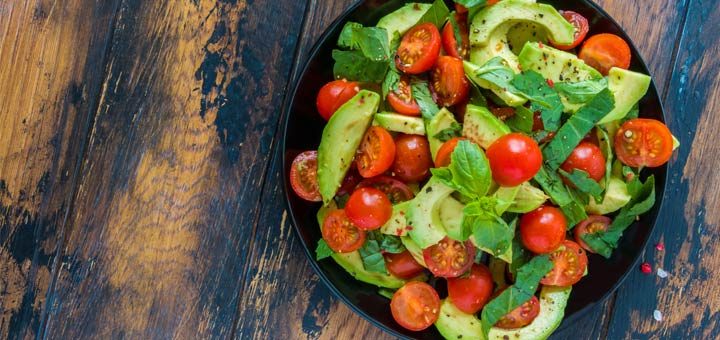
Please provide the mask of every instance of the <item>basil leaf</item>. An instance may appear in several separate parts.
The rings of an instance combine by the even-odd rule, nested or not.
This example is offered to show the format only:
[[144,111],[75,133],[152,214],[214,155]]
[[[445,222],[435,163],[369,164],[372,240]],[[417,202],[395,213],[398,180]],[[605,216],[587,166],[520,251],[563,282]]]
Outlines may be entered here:
[[342,30],[338,42],[339,47],[352,50],[359,50],[367,58],[374,61],[389,61],[391,55],[387,36],[387,32],[384,28],[372,27],[363,27],[361,24],[353,22],[347,22]]
[[478,106],[484,107],[488,107],[487,100],[482,94],[481,91],[476,84],[470,82],[470,91],[469,104],[472,104]]
[[433,137],[443,142],[445,142],[453,138],[460,137],[462,132],[462,126],[456,122],[452,122],[450,127],[447,128],[440,131],[436,134]]
[[452,175],[452,179],[462,194],[472,198],[476,198],[485,196],[490,188],[492,181],[492,176],[488,160],[485,155],[478,145],[466,140],[461,140],[457,145],[451,155],[451,162],[448,168]]
[[354,31],[353,33],[354,28],[362,28],[363,26],[362,24],[354,22],[347,22],[343,27],[343,28],[337,42],[338,47],[348,49],[356,49],[357,46],[354,40]]
[[399,71],[395,67],[394,63],[390,63],[389,69],[382,84],[382,95],[384,99],[391,92],[397,91],[401,78]]
[[315,251],[316,255],[316,260],[319,260],[318,261],[331,256],[334,252],[333,251],[329,246],[324,239],[320,239],[317,246]]
[[638,118],[639,114],[639,103],[636,103],[631,109],[625,116],[622,120],[621,122],[623,123],[628,120]]
[[425,81],[417,81],[412,82],[411,88],[414,98],[419,105],[423,119],[429,120],[433,118],[437,113],[440,109],[439,108],[432,98],[429,87],[428,83]]
[[511,245],[514,234],[514,229],[501,218],[497,216],[486,218],[479,216],[467,216],[463,215],[463,227],[472,228],[472,233],[477,247],[489,253],[494,256],[498,256],[505,253]]
[[423,16],[418,23],[419,24],[428,22],[433,24],[441,30],[450,12],[447,6],[443,0],[435,0],[432,5],[428,10]]
[[333,68],[334,78],[339,79],[344,78],[350,80],[364,82],[371,82],[378,83],[384,80],[388,67],[388,62],[384,61],[376,61],[366,58],[362,52],[356,50],[350,51],[332,50],[332,58],[336,61]]
[[576,82],[561,82],[555,84],[555,90],[566,98],[569,103],[576,104],[583,104],[588,102],[602,90],[608,87],[608,83],[606,78],[599,78],[597,79],[593,79]]
[[[604,189],[607,191],[610,184],[610,180],[612,176],[613,152],[612,154],[613,142],[603,127],[598,127],[599,135],[599,142],[601,150],[602,151],[606,161],[606,171],[604,181]],[[600,201],[595,201],[598,203],[602,203],[604,200],[604,194]]]
[[487,2],[487,0],[455,0],[454,2],[458,4],[460,4],[467,8],[478,6],[485,6]]
[[542,188],[550,197],[553,202],[560,207],[566,217],[568,224],[568,228],[571,228],[581,221],[587,218],[587,215],[584,209],[584,204],[576,200],[576,199],[564,184],[557,172],[549,170],[545,167],[542,167],[534,178]]
[[557,92],[551,88],[543,76],[537,72],[529,70],[515,76],[511,83],[519,91],[531,102],[530,111],[540,111],[542,120],[544,125],[544,130],[552,132],[556,131],[559,126],[563,108],[562,102]]
[[574,169],[570,174],[562,169],[559,169],[560,174],[573,184],[579,191],[587,194],[591,196],[598,202],[602,201],[602,197],[603,189],[596,181],[589,177],[588,173],[584,171],[579,169]]
[[523,106],[519,106],[515,108],[515,114],[506,120],[505,123],[514,131],[519,131],[528,134],[532,132],[533,124],[534,112],[529,109]]
[[[521,242],[519,234],[513,238],[511,245],[512,249],[512,262],[507,267],[514,278],[517,274],[517,270],[525,264],[531,259],[531,255],[523,246]],[[513,223],[517,223],[514,220]]]
[[462,35],[461,35],[459,23],[457,21],[456,17],[456,13],[457,12],[454,11],[450,12],[447,19],[449,23],[450,23],[453,30],[453,35],[455,39],[456,43],[456,48],[461,46],[462,42]]
[[362,247],[358,250],[363,262],[364,269],[370,272],[375,272],[387,274],[387,270],[385,265],[385,261],[381,251],[380,241],[376,238],[377,232],[367,233],[367,238]]
[[382,237],[382,241],[380,245],[381,250],[386,253],[398,254],[404,252],[406,249],[401,241],[400,237],[392,235],[386,235],[379,233],[377,234]]
[[587,104],[580,109],[566,121],[566,123],[558,130],[556,135],[543,150],[543,156],[546,165],[551,170],[556,170],[567,158],[584,137],[588,134],[597,122],[613,109],[614,105],[614,99],[612,94],[608,89],[604,89]]
[[507,61],[501,57],[494,57],[481,66],[473,69],[473,73],[476,78],[486,81],[498,87],[506,90],[512,93],[517,93],[517,90],[511,83],[515,76],[514,70],[507,65]]

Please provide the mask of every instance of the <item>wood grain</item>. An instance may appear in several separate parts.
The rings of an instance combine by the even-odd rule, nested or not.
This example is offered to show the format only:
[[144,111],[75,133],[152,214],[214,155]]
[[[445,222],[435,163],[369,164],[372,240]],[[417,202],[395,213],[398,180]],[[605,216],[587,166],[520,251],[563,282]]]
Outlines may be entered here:
[[33,338],[40,324],[57,252],[63,239],[64,225],[76,181],[78,169],[102,79],[103,61],[118,1],[90,2],[81,0],[59,1],[27,1],[11,0],[0,2],[0,107],[0,338]]

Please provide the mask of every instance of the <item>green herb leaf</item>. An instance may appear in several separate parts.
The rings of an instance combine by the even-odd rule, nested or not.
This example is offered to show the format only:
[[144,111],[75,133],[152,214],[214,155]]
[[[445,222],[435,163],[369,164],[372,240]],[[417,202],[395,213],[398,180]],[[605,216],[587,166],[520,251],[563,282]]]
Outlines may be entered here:
[[496,216],[487,218],[477,216],[465,215],[464,209],[463,224],[463,229],[467,228],[472,230],[472,234],[474,238],[476,246],[494,256],[499,256],[506,252],[511,245],[514,234],[514,229],[501,218]]
[[621,121],[623,123],[628,120],[638,118],[639,114],[639,103],[636,103],[631,109],[625,116]]
[[478,145],[466,140],[461,140],[457,145],[451,155],[451,162],[448,168],[452,175],[452,180],[456,187],[462,194],[472,198],[478,198],[486,195],[492,183],[492,176],[488,160],[483,152]]
[[367,233],[367,238],[363,246],[358,250],[363,262],[363,266],[367,271],[387,274],[387,270],[385,265],[385,261],[381,251],[381,241],[376,236],[380,233],[375,232]]
[[416,80],[412,82],[411,87],[413,95],[420,108],[422,115],[424,119],[429,120],[433,118],[437,113],[440,109],[439,108],[432,98],[429,87],[427,81],[422,81]]
[[[514,278],[517,274],[517,270],[524,265],[531,259],[531,255],[523,246],[521,242],[519,234],[513,238],[512,243],[512,262],[508,266],[510,272]],[[516,221],[512,222],[516,224]]]
[[588,173],[584,171],[579,169],[574,169],[570,174],[562,169],[558,169],[559,173],[572,183],[579,191],[587,194],[591,196],[598,202],[602,200],[603,189],[596,181],[589,177]]
[[606,78],[599,78],[597,79],[593,79],[576,82],[561,82],[555,84],[555,89],[568,100],[569,103],[576,104],[583,104],[588,102],[602,90],[608,87],[608,83]]
[[389,61],[391,56],[390,52],[389,43],[387,37],[387,32],[384,28],[372,27],[363,27],[360,23],[349,22],[345,24],[338,40],[338,46],[342,48],[353,50],[360,50],[365,57],[374,61]]
[[532,133],[534,112],[527,108],[523,106],[519,106],[515,108],[515,114],[504,122],[514,131],[522,132],[527,134]]
[[584,205],[576,199],[564,184],[558,173],[550,170],[543,166],[534,178],[543,189],[550,197],[553,202],[560,207],[566,217],[568,224],[568,228],[571,228],[581,221],[587,218],[587,215],[584,209]]
[[350,80],[364,82],[371,82],[378,83],[384,80],[389,64],[387,61],[376,61],[366,58],[362,52],[355,50],[351,51],[333,50],[331,55],[335,61],[333,72],[336,79],[340,79],[344,78]]
[[379,233],[377,233],[382,239],[380,246],[381,250],[386,253],[398,254],[404,252],[406,249],[401,241],[400,237],[393,235],[386,235]]
[[475,77],[486,81],[498,87],[506,90],[512,93],[518,93],[518,91],[511,83],[515,76],[514,70],[508,66],[507,61],[501,57],[494,57],[481,66],[473,70]]
[[325,241],[324,239],[320,239],[317,246],[315,251],[316,255],[316,260],[319,260],[318,261],[331,256],[334,252],[333,251]]
[[447,18],[450,11],[447,6],[443,0],[435,0],[432,5],[419,21],[418,24],[428,22],[433,24],[441,30]]
[[439,141],[445,142],[451,139],[461,136],[462,130],[462,126],[456,122],[452,122],[451,126],[447,128],[440,131],[432,137],[441,140]]
[[397,91],[401,78],[399,71],[396,68],[394,63],[390,63],[389,69],[382,84],[382,95],[384,99],[391,92]]
[[354,28],[362,28],[363,26],[362,24],[354,22],[347,22],[343,27],[337,43],[338,47],[346,49],[356,49],[358,48],[355,42],[354,37]]
[[[596,127],[599,132],[599,144],[606,161],[606,171],[604,181],[604,188],[606,191],[610,184],[610,180],[612,176],[613,152],[613,143],[605,129],[601,127]],[[604,199],[604,195],[600,201],[595,201],[598,203],[602,203]]]
[[[449,13],[447,20],[450,23],[453,30],[453,34],[456,42],[462,42],[462,35],[461,35],[459,23],[457,21],[456,17],[456,13],[457,12],[453,11]],[[458,43],[456,47],[460,47],[460,43]]]
[[455,3],[461,4],[467,8],[478,6],[485,6],[487,2],[487,0],[455,0]]
[[470,82],[470,91],[469,104],[472,104],[478,106],[484,107],[488,107],[487,103],[487,99],[482,95],[481,91],[476,84]]
[[521,91],[524,96],[531,101],[530,111],[535,112],[540,111],[545,130],[553,132],[558,129],[563,109],[563,105],[557,92],[551,88],[543,76],[537,72],[529,70],[515,76],[511,83],[519,91]]

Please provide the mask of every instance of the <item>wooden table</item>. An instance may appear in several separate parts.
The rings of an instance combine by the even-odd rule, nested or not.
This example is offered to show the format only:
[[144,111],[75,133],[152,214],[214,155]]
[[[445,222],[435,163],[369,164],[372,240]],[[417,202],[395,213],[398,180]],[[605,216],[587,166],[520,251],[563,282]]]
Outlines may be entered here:
[[[209,338],[356,338],[379,339],[388,337],[336,300],[313,273],[287,219],[280,183],[280,106],[288,86],[316,38],[352,1],[302,0],[255,1],[245,0],[62,0],[0,0],[0,338]],[[717,338],[720,334],[718,281],[720,277],[720,146],[720,61],[720,3],[715,0],[604,0],[599,2],[624,26],[649,64],[667,109],[669,125],[683,145],[670,162],[669,186],[657,231],[643,258],[669,272],[667,280],[635,271],[611,299],[595,308],[576,328],[555,335],[559,338]],[[664,314],[662,322],[652,319],[655,308]],[[665,251],[654,250],[657,242],[665,242]]]

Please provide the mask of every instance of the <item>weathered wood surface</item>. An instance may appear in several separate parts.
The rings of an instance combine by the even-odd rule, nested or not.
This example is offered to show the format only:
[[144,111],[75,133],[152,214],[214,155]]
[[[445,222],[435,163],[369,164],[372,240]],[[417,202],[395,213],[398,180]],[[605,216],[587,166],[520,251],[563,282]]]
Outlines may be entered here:
[[[150,1],[130,0],[94,1],[5,0],[0,2],[0,338],[96,338],[119,337],[142,338],[388,338],[386,334],[358,317],[331,295],[311,269],[288,221],[281,187],[280,106],[286,89],[318,36],[353,0],[263,2],[236,0]],[[720,275],[717,257],[720,196],[716,126],[720,83],[718,68],[720,6],[715,0],[602,1],[598,1],[627,31],[647,61],[665,101],[670,126],[684,145],[670,164],[670,185],[660,226],[644,257],[671,273],[667,280],[634,272],[618,293],[572,328],[556,334],[554,338],[713,338],[719,335],[718,298],[711,283]],[[651,319],[654,308],[665,313],[662,323]],[[651,245],[664,240],[667,250],[658,253]]]

